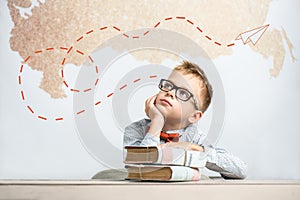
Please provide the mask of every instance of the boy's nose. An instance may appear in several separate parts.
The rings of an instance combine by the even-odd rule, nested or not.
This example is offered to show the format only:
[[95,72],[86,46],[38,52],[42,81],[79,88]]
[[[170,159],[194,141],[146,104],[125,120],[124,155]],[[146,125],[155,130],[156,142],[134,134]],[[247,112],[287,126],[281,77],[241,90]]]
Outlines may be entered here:
[[167,92],[166,91],[166,95],[172,97],[170,98],[174,98],[175,94],[174,95],[175,90],[171,90]]

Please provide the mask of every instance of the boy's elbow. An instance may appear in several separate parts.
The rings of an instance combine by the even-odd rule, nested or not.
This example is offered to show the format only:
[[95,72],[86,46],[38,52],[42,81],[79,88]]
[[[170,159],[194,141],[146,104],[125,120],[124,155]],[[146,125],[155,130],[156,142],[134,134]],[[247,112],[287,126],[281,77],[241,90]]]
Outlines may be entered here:
[[247,177],[248,171],[247,166],[244,162],[243,164],[239,166],[235,172],[229,173],[222,173],[221,176],[226,179],[245,179]]
[[247,165],[244,170],[243,168],[241,175],[241,178],[244,179],[247,177],[248,172]]
[[240,179],[245,179],[247,176],[247,169],[242,169],[239,174],[237,178]]
[[241,161],[242,163],[240,169],[240,174],[239,172],[240,178],[241,179],[245,179],[247,176],[248,172],[248,168],[245,162]]

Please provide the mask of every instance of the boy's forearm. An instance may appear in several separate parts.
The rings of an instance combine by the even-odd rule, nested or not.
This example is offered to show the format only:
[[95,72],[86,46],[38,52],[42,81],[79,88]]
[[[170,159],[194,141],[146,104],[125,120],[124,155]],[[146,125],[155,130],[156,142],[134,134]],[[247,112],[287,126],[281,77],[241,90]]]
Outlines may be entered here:
[[155,119],[151,120],[151,124],[147,134],[151,134],[153,136],[158,138],[160,137],[160,133],[163,127],[164,123],[164,121],[158,118],[153,118]]
[[208,161],[206,167],[211,170],[218,172],[225,178],[235,178],[242,179],[246,178],[247,174],[247,167],[245,163],[241,160],[235,156],[220,148],[215,148],[217,149],[212,149],[212,150],[208,156]]
[[144,138],[141,142],[140,145],[152,146],[155,145],[155,146],[160,144],[160,133],[163,127],[164,123],[163,119],[157,118],[155,118],[151,120],[151,124],[148,131],[147,132]]
[[204,147],[190,142],[173,142],[171,143],[167,143],[163,145],[165,146],[174,147],[183,149],[188,150],[199,151],[204,152]]

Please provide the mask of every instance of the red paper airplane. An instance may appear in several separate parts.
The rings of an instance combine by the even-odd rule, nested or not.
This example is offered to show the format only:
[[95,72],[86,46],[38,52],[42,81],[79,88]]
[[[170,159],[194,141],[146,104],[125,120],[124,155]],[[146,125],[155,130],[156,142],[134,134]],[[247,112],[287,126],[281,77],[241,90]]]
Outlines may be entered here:
[[235,40],[242,40],[242,41],[244,45],[250,42],[254,45],[256,45],[258,41],[262,36],[265,32],[269,26],[271,24],[266,24],[268,25],[261,26],[250,30],[239,34],[236,38]]

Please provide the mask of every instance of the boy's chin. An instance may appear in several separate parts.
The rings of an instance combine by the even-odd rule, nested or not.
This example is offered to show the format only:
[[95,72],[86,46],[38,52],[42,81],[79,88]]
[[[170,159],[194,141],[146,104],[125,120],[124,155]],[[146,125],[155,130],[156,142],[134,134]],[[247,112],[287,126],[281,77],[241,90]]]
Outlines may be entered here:
[[170,113],[170,107],[168,110],[168,107],[158,104],[156,104],[157,109],[165,116],[169,114],[167,113]]
[[180,122],[180,116],[178,116],[175,114],[173,109],[172,108],[172,107],[165,106],[163,105],[158,105],[160,104],[156,105],[157,108],[162,114],[165,118],[166,119],[179,120]]

